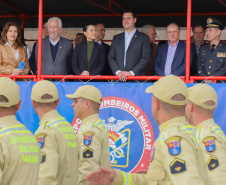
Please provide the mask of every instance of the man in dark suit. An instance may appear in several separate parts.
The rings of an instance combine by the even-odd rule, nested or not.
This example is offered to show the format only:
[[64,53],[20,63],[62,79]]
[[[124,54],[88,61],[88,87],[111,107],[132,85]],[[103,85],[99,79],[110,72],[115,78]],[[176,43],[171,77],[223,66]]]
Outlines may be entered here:
[[[36,62],[35,63],[36,58],[35,54],[37,43],[36,41],[33,46],[32,52],[30,58],[29,57],[29,62],[32,74],[36,75],[37,71]],[[48,29],[47,24],[47,22],[46,22],[43,24],[42,33],[44,37],[44,38],[49,37]]]
[[155,38],[156,40],[157,34],[155,28],[153,25],[144,25],[141,30],[144,33],[148,35],[150,42],[151,49],[150,52],[150,57],[149,62],[146,67],[145,70],[145,75],[148,76],[153,76],[154,74],[153,65],[153,61],[154,61],[158,46],[155,42],[154,44]]
[[114,74],[118,76],[121,81],[126,81],[128,76],[141,75],[145,75],[145,68],[148,62],[149,62],[150,54],[150,44],[149,39],[147,35],[138,31],[135,27],[136,19],[137,21],[136,15],[132,12],[134,11],[125,11],[124,10],[122,23],[125,30],[125,32],[123,32],[115,36],[114,36],[111,47],[109,52],[108,61],[109,59],[109,64],[113,73]]
[[[185,75],[186,55],[186,44],[183,42],[179,40],[180,34],[180,28],[176,23],[172,23],[167,26],[166,31],[168,39],[168,42],[163,44],[159,46],[158,47],[157,53],[154,62],[154,69],[155,73],[159,76],[171,75],[171,74],[179,76],[181,76]],[[191,60],[192,62],[192,58],[191,56]]]
[[[67,75],[72,73],[71,63],[71,59],[73,50],[73,45],[71,41],[60,36],[60,34],[62,30],[62,23],[60,18],[54,17],[48,20],[47,24],[49,33],[49,37],[43,39],[42,42],[42,74],[45,75]],[[37,65],[38,47],[36,47],[35,55],[36,57],[36,67]]]
[[197,24],[193,26],[192,29],[194,42],[191,45],[191,50],[193,58],[192,64],[190,72],[191,77],[192,76],[196,76],[198,75],[197,68],[197,60],[200,48],[200,47],[206,43],[204,40],[205,34],[205,30],[203,26],[204,25],[198,24]]
[[[200,51],[198,56],[197,65],[198,74],[201,76],[226,76],[226,43],[220,41],[220,37],[221,33],[225,26],[218,20],[214,18],[208,18],[207,20],[206,33],[207,39],[210,43],[206,44],[200,48]],[[211,83],[214,81],[210,80],[205,80],[205,83]]]
[[113,75],[113,74],[109,65],[108,60],[108,56],[110,48],[110,46],[102,41],[104,39],[105,35],[105,30],[106,32],[104,24],[100,23],[96,23],[95,25],[97,33],[96,39],[95,41],[104,48],[105,54],[105,65],[103,70],[102,75]]

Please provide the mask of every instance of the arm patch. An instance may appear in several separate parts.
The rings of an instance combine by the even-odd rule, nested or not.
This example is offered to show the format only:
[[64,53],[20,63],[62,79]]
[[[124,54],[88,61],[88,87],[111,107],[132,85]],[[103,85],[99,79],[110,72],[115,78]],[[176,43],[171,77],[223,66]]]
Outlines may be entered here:
[[83,152],[83,158],[92,158],[93,156],[93,150],[92,149],[88,147],[89,148],[84,149]]
[[186,171],[186,168],[185,161],[181,160],[182,159],[175,158],[170,165],[170,170],[172,174],[175,174],[180,173]]
[[212,170],[218,167],[219,166],[219,162],[217,157],[210,157],[207,163],[209,171],[210,170]]

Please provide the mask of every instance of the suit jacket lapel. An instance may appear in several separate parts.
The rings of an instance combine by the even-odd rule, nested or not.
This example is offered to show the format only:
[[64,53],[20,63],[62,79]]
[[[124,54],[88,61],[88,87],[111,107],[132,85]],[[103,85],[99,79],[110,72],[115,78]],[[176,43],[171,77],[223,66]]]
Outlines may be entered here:
[[[133,38],[132,38],[128,47],[127,50],[127,52],[136,40],[139,35],[139,31],[137,29],[133,36]],[[125,47],[124,46],[124,48],[125,48]]]
[[163,57],[164,65],[162,66],[165,66],[167,58],[168,50],[168,43],[166,43],[162,51],[163,51]]
[[120,53],[121,52],[122,63],[121,61],[119,62],[118,63],[118,64],[120,68],[120,69],[124,69],[124,62],[125,48],[125,32],[124,32],[119,36],[122,38],[119,38],[121,43],[121,44],[118,45],[117,47],[118,47],[117,51]]
[[62,52],[64,45],[63,41],[62,40],[61,38],[59,41],[59,43],[57,51],[56,60],[55,58],[55,63],[57,63],[57,61]]
[[176,49],[173,60],[173,62],[176,60],[177,56],[179,53],[181,49],[181,41],[179,41],[179,42]]
[[102,47],[95,44],[97,44],[95,41],[94,44],[91,56],[90,62],[89,69],[91,69],[92,65],[95,61],[98,51],[98,47]]
[[[49,38],[47,39],[45,44],[42,45],[46,46],[42,48],[42,54],[46,56],[49,56],[49,58],[51,61],[52,62],[53,62],[51,50],[50,44],[51,44],[49,40]],[[44,38],[43,41],[45,41]]]
[[[13,60],[16,64],[17,62],[15,56],[12,51],[10,47],[9,46],[5,46],[8,54],[9,58],[11,58],[11,60]],[[19,53],[19,50],[18,51]],[[19,57],[18,56],[18,58],[19,58]]]

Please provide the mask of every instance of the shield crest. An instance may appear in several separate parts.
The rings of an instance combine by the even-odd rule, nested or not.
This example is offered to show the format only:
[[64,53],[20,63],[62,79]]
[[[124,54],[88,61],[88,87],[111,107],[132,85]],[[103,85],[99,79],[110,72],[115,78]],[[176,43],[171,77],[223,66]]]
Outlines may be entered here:
[[181,150],[179,140],[180,142],[180,137],[173,137],[169,138],[165,141],[168,146],[169,153],[172,155],[177,155],[179,154]]
[[215,149],[215,145],[214,141],[215,137],[211,136],[212,137],[207,137],[203,139],[203,143],[205,144],[205,147],[208,152],[213,152]]
[[89,146],[91,144],[93,133],[89,132],[87,132],[83,134],[84,136],[84,145]]

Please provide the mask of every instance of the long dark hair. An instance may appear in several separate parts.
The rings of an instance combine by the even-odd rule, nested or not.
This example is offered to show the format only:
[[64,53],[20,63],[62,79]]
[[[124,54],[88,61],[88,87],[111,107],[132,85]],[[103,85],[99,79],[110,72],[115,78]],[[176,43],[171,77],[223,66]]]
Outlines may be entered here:
[[19,25],[17,23],[13,22],[7,22],[4,27],[3,30],[2,35],[0,40],[0,44],[3,45],[7,42],[7,33],[9,30],[10,26],[15,26],[17,29],[18,35],[14,44],[15,49],[16,48],[21,47],[23,47],[23,45],[21,41],[21,29]]

